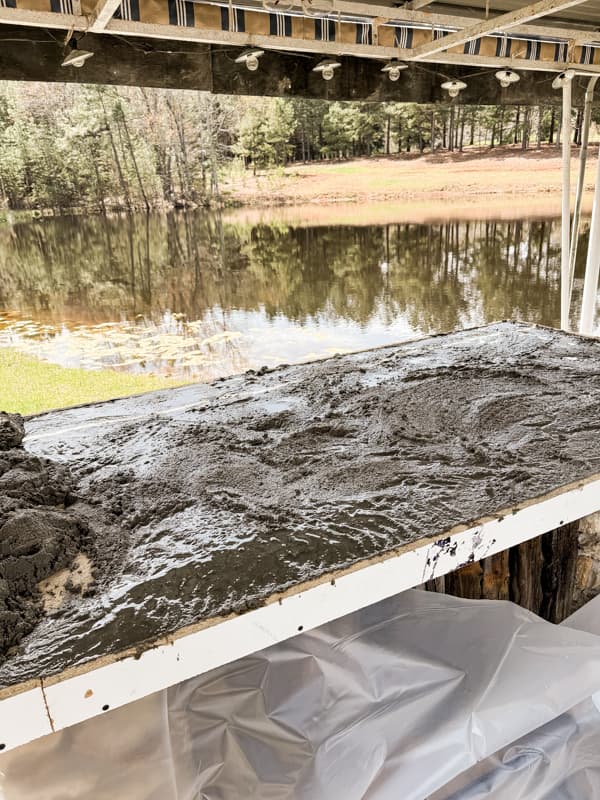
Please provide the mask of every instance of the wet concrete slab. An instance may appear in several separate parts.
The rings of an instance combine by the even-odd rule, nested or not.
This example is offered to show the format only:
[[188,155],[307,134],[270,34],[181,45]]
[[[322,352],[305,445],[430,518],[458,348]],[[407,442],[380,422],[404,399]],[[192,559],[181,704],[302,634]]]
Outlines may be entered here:
[[78,541],[96,583],[83,594],[75,590],[36,623],[35,628],[5,654],[0,667],[0,687],[12,687],[34,677],[46,677],[137,645],[142,649],[160,637],[204,620],[252,609],[278,593],[428,537],[441,536],[455,526],[504,510],[600,472],[600,342],[537,327],[503,322],[496,325],[293,367],[40,416],[27,422],[26,452],[68,470],[73,487],[68,510],[85,534]]

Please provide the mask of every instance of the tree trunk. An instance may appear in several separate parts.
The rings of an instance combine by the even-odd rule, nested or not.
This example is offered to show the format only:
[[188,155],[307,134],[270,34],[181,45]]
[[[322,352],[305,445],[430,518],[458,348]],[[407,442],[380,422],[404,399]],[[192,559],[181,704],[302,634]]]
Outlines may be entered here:
[[103,216],[107,214],[106,204],[105,203],[103,183],[95,155],[96,151],[89,137],[87,141],[88,145],[89,157],[93,165],[96,178],[97,193],[98,199],[99,209]]
[[529,141],[529,130],[530,110],[527,106],[524,111],[523,121],[522,140],[521,145],[523,150],[527,149]]
[[178,161],[183,179],[182,184],[182,192],[185,199],[195,200],[195,192],[190,170],[187,143],[183,123],[181,117],[177,112],[173,105],[171,98],[167,96],[166,104],[172,117],[177,135],[181,152]]
[[145,205],[146,211],[150,212],[150,205],[143,183],[131,138],[125,115],[123,113],[122,120],[123,128],[125,133],[125,137],[131,157],[139,188]]
[[105,128],[108,135],[121,188],[126,201],[128,210],[132,212],[132,207],[131,200],[127,184],[125,179],[113,134],[101,91],[98,88],[97,93],[99,97],[103,113]]
[[556,120],[556,116],[555,107],[552,105],[551,112],[550,127],[549,132],[548,143],[551,144],[553,143],[555,130]]

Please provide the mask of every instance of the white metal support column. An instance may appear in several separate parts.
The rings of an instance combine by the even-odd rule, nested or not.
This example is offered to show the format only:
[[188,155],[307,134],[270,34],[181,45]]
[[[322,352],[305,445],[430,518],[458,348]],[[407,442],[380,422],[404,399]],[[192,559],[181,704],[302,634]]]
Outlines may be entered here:
[[571,144],[571,80],[565,75],[562,85],[562,208],[561,235],[561,328],[567,331],[569,324],[569,274],[570,260],[569,256],[570,244],[570,166]]
[[589,240],[585,274],[580,325],[580,334],[591,334],[593,330],[600,265],[600,157],[599,155],[596,176],[596,180]]
[[589,139],[589,135],[593,97],[596,84],[599,76],[593,76],[589,81],[585,96],[584,111],[582,125],[580,159],[574,211],[571,232],[569,278],[569,289],[568,308],[571,309],[571,303],[579,236],[581,212]]

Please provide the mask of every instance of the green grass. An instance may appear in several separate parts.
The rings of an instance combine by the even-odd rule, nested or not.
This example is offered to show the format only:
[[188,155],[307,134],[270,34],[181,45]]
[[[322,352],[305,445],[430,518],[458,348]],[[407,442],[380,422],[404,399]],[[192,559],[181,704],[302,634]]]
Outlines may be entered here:
[[60,367],[10,349],[0,348],[0,411],[18,412],[24,415],[91,402],[111,399],[184,384],[181,380],[151,375],[133,375],[110,370],[91,371],[81,369]]

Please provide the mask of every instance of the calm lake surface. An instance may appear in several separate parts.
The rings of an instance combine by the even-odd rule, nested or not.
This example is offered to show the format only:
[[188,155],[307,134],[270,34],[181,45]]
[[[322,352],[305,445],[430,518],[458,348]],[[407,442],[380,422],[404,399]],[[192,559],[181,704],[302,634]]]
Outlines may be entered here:
[[[157,373],[202,381],[260,366],[296,362],[508,318],[559,325],[560,224],[557,220],[479,221],[412,224],[310,226],[278,222],[275,211],[268,222],[248,223],[203,212],[145,216],[49,218],[0,228],[0,346],[12,346],[63,365]],[[577,275],[582,275],[587,233],[582,234]],[[575,302],[580,298],[581,282],[576,281]]]

